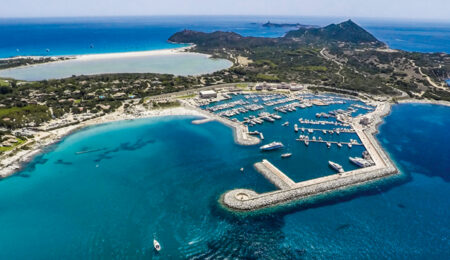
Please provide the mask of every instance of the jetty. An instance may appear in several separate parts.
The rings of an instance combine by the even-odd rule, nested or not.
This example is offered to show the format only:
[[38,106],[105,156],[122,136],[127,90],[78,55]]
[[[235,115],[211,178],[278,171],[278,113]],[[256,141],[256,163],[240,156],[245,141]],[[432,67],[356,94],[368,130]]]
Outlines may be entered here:
[[226,192],[221,196],[221,201],[224,206],[232,210],[243,211],[252,211],[310,198],[322,194],[339,190],[344,188],[357,186],[383,178],[394,175],[399,173],[398,169],[378,143],[374,136],[377,132],[377,126],[381,122],[381,118],[389,113],[390,109],[390,104],[384,104],[377,107],[375,111],[371,112],[369,116],[373,119],[371,125],[361,125],[359,122],[360,117],[353,118],[351,125],[374,162],[373,166],[358,169],[350,171],[309,180],[296,183],[272,164],[266,160],[259,162],[254,165],[258,172],[259,172],[279,189],[271,192],[260,193],[247,189],[237,189]]
[[267,179],[273,184],[280,189],[289,189],[294,187],[295,186],[295,182],[293,181],[281,171],[268,161],[269,160],[264,159],[262,162],[258,162],[254,164],[255,169],[259,172]]
[[194,124],[202,123],[212,121],[217,121],[223,124],[228,126],[233,129],[233,135],[236,143],[243,145],[255,145],[260,143],[260,139],[249,134],[249,131],[247,126],[240,122],[236,122],[224,117],[222,117],[214,113],[200,108],[196,106],[190,104],[184,100],[180,100],[180,103],[187,108],[194,110],[198,112],[205,117],[205,119],[195,120]]

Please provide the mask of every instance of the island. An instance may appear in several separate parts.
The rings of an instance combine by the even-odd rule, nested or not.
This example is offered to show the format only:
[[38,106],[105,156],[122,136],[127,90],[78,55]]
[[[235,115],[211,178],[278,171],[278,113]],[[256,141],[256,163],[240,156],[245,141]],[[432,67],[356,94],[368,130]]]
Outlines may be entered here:
[[289,27],[306,28],[317,28],[320,26],[312,25],[308,25],[297,23],[273,23],[269,21],[268,22],[263,24],[262,27],[275,28]]

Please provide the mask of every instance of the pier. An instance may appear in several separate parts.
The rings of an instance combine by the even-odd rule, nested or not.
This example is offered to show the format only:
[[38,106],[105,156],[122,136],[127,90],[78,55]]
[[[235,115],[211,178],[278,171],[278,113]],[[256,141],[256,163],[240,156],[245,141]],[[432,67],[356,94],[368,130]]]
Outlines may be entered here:
[[267,179],[273,184],[280,189],[289,189],[294,187],[296,183],[292,180],[281,171],[268,161],[265,158],[262,162],[258,162],[254,164],[255,169],[259,172]]
[[202,114],[206,119],[194,120],[198,122],[192,122],[195,123],[203,123],[207,120],[208,121],[217,121],[222,123],[232,128],[234,137],[236,143],[243,145],[255,145],[260,143],[260,139],[249,134],[249,131],[247,126],[239,122],[235,122],[226,118],[217,115],[211,112],[207,111],[195,106],[190,105],[189,103],[183,100],[180,100],[180,103],[184,106],[188,108],[196,111]]
[[[303,132],[307,132],[309,131],[307,130],[322,132],[325,130],[327,134],[337,134],[337,131],[339,131],[339,133],[355,133],[355,130],[351,129],[341,128],[328,129],[312,128],[311,128],[302,127],[298,129]],[[303,130],[304,128],[304,131]],[[332,131],[334,132],[331,132]]]
[[345,145],[359,145],[359,146],[363,145],[363,143],[353,142],[347,142],[329,141],[323,140],[301,139],[295,139],[301,142],[303,142],[308,141],[309,143],[313,142],[320,143],[325,143],[336,144],[336,145],[340,143],[340,144]]

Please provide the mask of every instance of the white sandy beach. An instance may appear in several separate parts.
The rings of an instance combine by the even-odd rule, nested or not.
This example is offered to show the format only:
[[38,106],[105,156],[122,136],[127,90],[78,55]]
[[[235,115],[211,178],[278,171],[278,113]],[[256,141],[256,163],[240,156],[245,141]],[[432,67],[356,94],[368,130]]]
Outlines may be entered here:
[[27,65],[0,70],[0,77],[29,81],[35,81],[55,79],[68,78],[73,76],[124,73],[150,73],[171,74],[181,76],[190,76],[206,74],[229,68],[234,64],[230,61],[225,59],[211,59],[211,55],[193,52],[187,52],[193,45],[190,46],[170,49],[143,51],[80,55],[47,57],[52,59],[52,61]]
[[[18,56],[7,58],[0,58],[0,60],[6,60],[23,58],[24,59],[35,59],[37,60],[45,58],[55,59],[62,58],[69,58],[85,60],[90,60],[111,58],[115,58],[138,57],[149,56],[168,55],[172,55],[182,53],[196,46],[194,45],[189,45],[191,46],[173,48],[167,49],[163,49],[143,51],[126,52],[104,53],[89,54],[75,55],[66,55],[44,56]],[[59,60],[54,62],[61,61]]]
[[76,59],[85,60],[108,59],[120,58],[139,57],[151,56],[170,55],[174,55],[182,53],[194,47],[194,45],[190,45],[192,46],[174,48],[168,49],[153,50],[145,51],[125,52],[109,53],[93,54],[89,54],[70,56],[68,57],[72,57]]

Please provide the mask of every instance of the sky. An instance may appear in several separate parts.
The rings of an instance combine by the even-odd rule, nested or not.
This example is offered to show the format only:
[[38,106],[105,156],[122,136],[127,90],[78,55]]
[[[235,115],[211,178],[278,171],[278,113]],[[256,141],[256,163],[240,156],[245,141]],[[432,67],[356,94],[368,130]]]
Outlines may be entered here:
[[84,0],[0,0],[0,17],[56,17],[79,16],[129,16],[138,15],[142,16],[151,15],[251,15],[272,16],[279,15],[302,16],[362,17],[373,18],[390,18],[414,20],[443,20],[450,21],[450,0],[217,0]]

